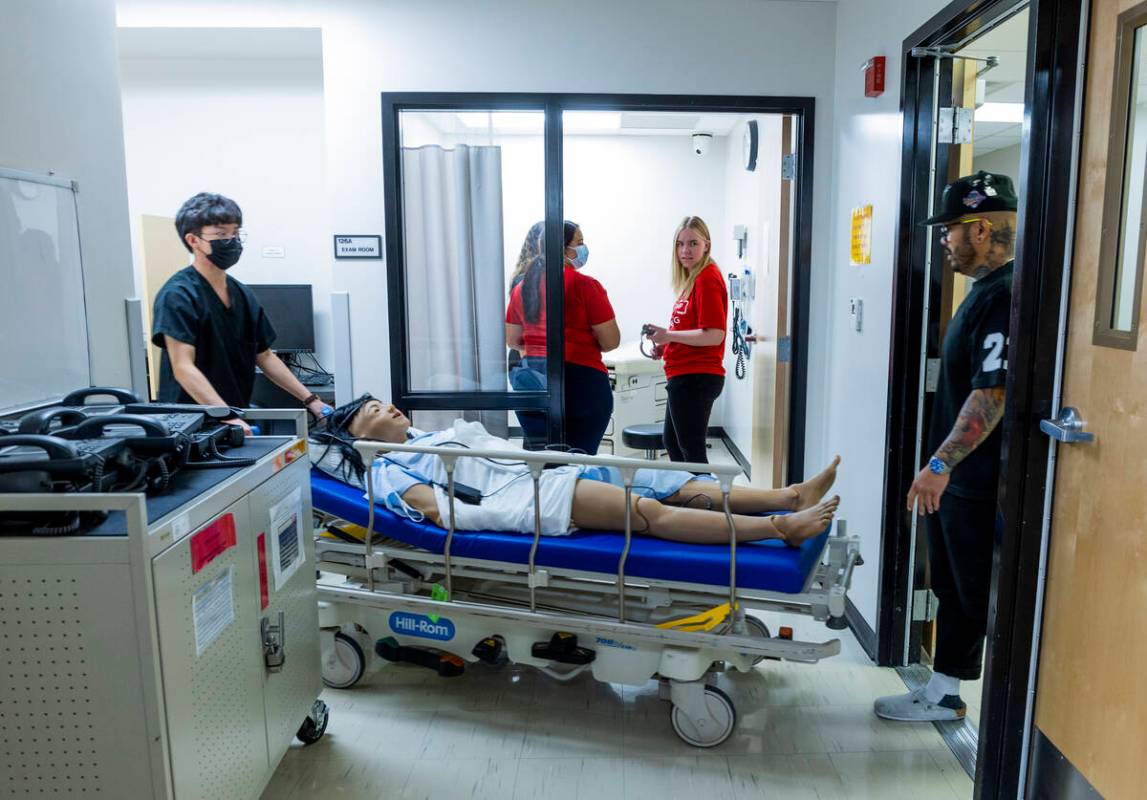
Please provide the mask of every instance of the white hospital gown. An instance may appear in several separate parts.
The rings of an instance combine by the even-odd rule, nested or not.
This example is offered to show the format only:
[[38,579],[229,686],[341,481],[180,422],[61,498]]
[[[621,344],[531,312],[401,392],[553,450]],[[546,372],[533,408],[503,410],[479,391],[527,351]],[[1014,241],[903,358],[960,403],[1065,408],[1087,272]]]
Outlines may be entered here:
[[[455,500],[455,529],[508,531],[533,534],[535,525],[533,484],[528,467],[513,456],[525,450],[488,433],[480,423],[457,420],[451,428],[433,432],[411,431],[410,444],[506,451],[506,460],[459,457],[455,463],[455,481],[478,490],[483,496],[480,504],[474,505]],[[429,454],[389,452],[376,457],[370,469],[376,500],[394,512],[419,521],[422,516],[402,500],[402,495],[415,484],[433,485],[440,519],[445,526],[450,519],[446,470],[440,458]],[[567,535],[571,529],[571,511],[575,483],[580,479],[596,480],[622,486],[620,471],[613,468],[566,466],[544,470],[539,482],[542,535]],[[637,495],[661,499],[671,495],[697,476],[684,471],[637,470],[633,491]]]

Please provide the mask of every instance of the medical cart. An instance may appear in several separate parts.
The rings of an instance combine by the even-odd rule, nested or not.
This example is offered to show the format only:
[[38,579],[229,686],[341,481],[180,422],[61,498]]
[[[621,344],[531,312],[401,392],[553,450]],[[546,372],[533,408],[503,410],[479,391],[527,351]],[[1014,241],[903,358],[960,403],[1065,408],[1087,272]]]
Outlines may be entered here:
[[0,536],[0,797],[139,798],[258,798],[294,737],[314,742],[326,731],[326,706],[317,699],[321,686],[309,475],[303,412],[273,412],[291,435],[252,437],[228,454],[254,460],[249,466],[181,473],[166,494],[0,494],[0,511],[96,510],[110,512],[100,527],[78,536]]

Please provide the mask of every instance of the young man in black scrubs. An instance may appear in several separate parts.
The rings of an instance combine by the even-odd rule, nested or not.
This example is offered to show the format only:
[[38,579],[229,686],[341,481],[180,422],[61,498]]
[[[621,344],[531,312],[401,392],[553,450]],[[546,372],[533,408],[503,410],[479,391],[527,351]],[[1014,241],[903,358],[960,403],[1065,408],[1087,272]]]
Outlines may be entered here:
[[[257,365],[270,380],[302,402],[315,418],[329,414],[331,409],[302,384],[270,348],[277,334],[251,290],[225,273],[242,255],[242,212],[234,201],[218,194],[199,193],[184,203],[174,221],[181,241],[193,256],[193,263],[172,276],[157,293],[152,321],[152,342],[162,349],[157,400],[162,402],[193,403],[244,408],[249,406]],[[228,421],[241,427],[249,436],[251,428],[239,418]]]
[[917,501],[927,520],[932,588],[938,600],[936,652],[930,682],[914,692],[877,699],[873,708],[878,716],[896,721],[955,720],[964,717],[967,707],[960,697],[960,681],[980,678],[988,617],[1002,434],[998,427],[1004,413],[1008,336],[1015,240],[1017,198],[1010,178],[982,171],[951,183],[943,192],[941,212],[922,223],[941,226],[942,241],[954,271],[974,279],[974,284],[947,327],[942,349],[940,373],[931,420],[932,457],[915,479],[906,499],[910,513]]

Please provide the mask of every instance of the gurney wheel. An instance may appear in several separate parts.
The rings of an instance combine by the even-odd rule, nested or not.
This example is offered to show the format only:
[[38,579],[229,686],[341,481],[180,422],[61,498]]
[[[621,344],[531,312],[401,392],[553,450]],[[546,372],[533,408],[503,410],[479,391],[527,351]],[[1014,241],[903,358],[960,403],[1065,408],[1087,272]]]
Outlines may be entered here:
[[323,654],[322,669],[322,682],[328,687],[338,689],[348,689],[355,685],[363,676],[366,666],[366,658],[361,646],[354,638],[341,632],[335,632],[333,650]]
[[675,732],[685,742],[695,747],[708,748],[720,745],[730,736],[736,726],[736,711],[733,703],[726,693],[717,687],[707,685],[704,689],[706,707],[713,719],[701,727],[678,706],[674,705],[671,712],[671,721]]
[[305,745],[309,745],[318,741],[325,733],[329,719],[329,710],[326,704],[320,700],[316,700],[313,705],[311,713],[307,716],[296,734],[297,738]]

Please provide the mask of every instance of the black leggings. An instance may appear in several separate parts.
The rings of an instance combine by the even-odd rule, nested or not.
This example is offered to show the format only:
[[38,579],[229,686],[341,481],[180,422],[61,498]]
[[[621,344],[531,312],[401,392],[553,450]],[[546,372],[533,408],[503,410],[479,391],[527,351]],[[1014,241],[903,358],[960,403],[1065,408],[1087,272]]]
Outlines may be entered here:
[[[592,455],[596,454],[613,411],[613,394],[607,374],[597,369],[565,361],[565,446]],[[541,449],[546,443],[546,414],[534,411],[520,411],[516,413],[522,426],[527,449]],[[529,374],[515,371],[511,375],[511,384],[515,390],[537,389],[544,390],[545,359],[529,357],[522,360],[523,367],[542,377],[531,382]]]
[[667,406],[663,432],[663,442],[671,461],[681,461],[707,463],[706,436],[712,407],[723,388],[724,376],[698,373],[682,375],[667,379]]

